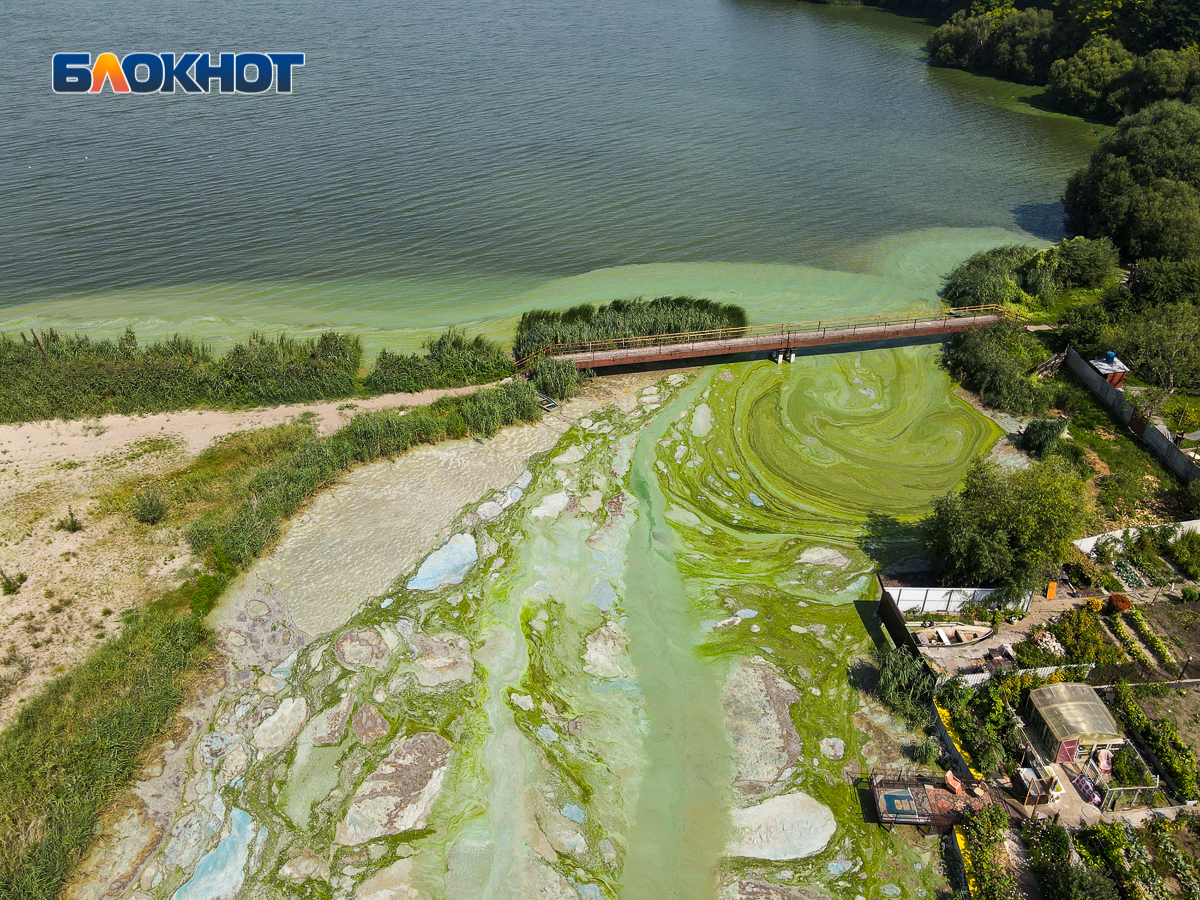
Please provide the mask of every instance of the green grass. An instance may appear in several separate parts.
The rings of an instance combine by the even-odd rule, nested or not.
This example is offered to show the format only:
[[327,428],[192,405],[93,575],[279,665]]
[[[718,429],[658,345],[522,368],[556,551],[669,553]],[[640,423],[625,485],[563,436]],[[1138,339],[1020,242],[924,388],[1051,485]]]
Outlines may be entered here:
[[[212,564],[212,570],[194,577],[127,620],[124,632],[100,646],[83,665],[53,682],[23,709],[15,723],[0,734],[0,897],[38,900],[54,898],[93,842],[100,817],[109,804],[133,779],[140,755],[156,741],[183,700],[182,685],[208,655],[209,637],[202,623],[231,576],[271,546],[285,518],[352,466],[403,452],[415,445],[471,435],[488,436],[505,425],[541,417],[533,386],[520,380],[462,397],[445,398],[425,409],[363,413],[334,434],[321,439],[305,421],[229,437],[185,468],[165,476],[157,490],[173,501],[172,516],[196,517],[187,531],[194,547]],[[136,496],[137,487],[120,488],[101,503],[111,511]]]
[[154,609],[144,614],[120,636],[103,644],[82,666],[60,678],[24,707],[15,722],[0,737],[0,897],[52,899],[91,845],[99,817],[116,793],[129,783],[137,769],[140,754],[167,725],[182,699],[182,679],[207,656],[208,638],[198,619],[191,615],[179,616],[169,609]]
[[1107,519],[1115,521],[1126,520],[1153,507],[1169,503],[1180,490],[1178,479],[1164,468],[1146,445],[1135,438],[1124,423],[1079,385],[1070,384],[1070,404],[1074,409],[1069,428],[1071,439],[1076,445],[1091,451],[1108,467],[1112,474],[1097,476],[1098,503]]

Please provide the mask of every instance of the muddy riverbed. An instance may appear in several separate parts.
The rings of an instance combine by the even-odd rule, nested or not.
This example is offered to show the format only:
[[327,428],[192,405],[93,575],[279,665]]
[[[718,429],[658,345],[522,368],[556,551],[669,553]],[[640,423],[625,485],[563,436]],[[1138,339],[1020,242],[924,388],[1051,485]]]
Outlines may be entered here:
[[942,883],[937,844],[866,825],[852,776],[873,765],[897,762],[907,735],[852,684],[852,672],[870,650],[875,565],[910,551],[911,523],[999,436],[996,427],[954,396],[929,347],[803,358],[788,367],[759,362],[601,380],[557,418],[483,442],[455,443],[359,470],[315,504],[213,614],[223,657],[117,812],[71,893],[78,898],[332,897],[377,900],[453,898],[810,898],[926,897]]

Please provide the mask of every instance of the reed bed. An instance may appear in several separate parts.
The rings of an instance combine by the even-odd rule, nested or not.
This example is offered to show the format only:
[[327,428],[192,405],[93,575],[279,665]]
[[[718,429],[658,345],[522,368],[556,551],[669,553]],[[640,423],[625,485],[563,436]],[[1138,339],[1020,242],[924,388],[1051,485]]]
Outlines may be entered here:
[[200,407],[234,409],[466,386],[496,381],[513,374],[514,366],[499,344],[481,337],[470,338],[454,327],[423,345],[426,353],[404,355],[381,350],[370,373],[362,377],[362,341],[355,335],[331,331],[311,339],[254,335],[218,358],[205,343],[179,336],[141,347],[132,329],[116,340],[97,340],[81,335],[64,336],[51,329],[39,334],[40,346],[24,334],[18,339],[0,334],[0,423],[119,414],[142,414]]
[[514,338],[514,356],[523,359],[550,345],[580,345],[593,340],[625,337],[648,336],[744,327],[748,324],[747,313],[740,306],[685,296],[672,296],[653,299],[619,300],[597,306],[585,304],[562,310],[533,310],[521,315]]
[[424,343],[425,355],[411,354],[397,354],[384,350],[379,353],[374,368],[364,381],[364,386],[369,393],[414,392],[429,389],[450,388],[497,381],[514,374],[514,364],[499,344],[480,336],[470,339],[459,329],[451,328],[441,335]]

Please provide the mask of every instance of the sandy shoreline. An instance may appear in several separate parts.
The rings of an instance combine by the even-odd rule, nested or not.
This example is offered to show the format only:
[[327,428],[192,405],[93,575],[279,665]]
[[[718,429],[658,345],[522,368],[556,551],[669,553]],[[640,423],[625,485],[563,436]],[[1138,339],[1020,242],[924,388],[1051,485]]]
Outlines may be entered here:
[[[0,426],[0,568],[10,575],[23,574],[28,579],[15,595],[0,596],[0,728],[45,682],[82,661],[93,646],[119,631],[121,614],[149,601],[181,583],[183,571],[196,564],[178,526],[143,527],[119,515],[100,515],[98,497],[129,480],[150,480],[186,464],[215,441],[233,433],[285,423],[310,412],[320,433],[331,433],[362,411],[427,405],[442,397],[471,393],[481,387],[389,394],[363,400],[342,400],[235,411],[193,410],[141,416],[111,415],[96,419],[43,421]],[[85,530],[71,534],[54,527],[71,507],[85,522]],[[317,504],[336,502],[337,493],[318,497]],[[439,452],[437,448],[421,448],[420,453]]]
[[[196,454],[219,438],[234,432],[280,424],[306,413],[313,413],[318,428],[323,434],[334,431],[359,412],[401,407],[428,405],[445,396],[457,396],[474,392],[490,385],[482,385],[414,393],[392,393],[364,399],[355,398],[240,410],[190,410],[142,415],[108,415],[97,419],[53,420],[0,425],[0,458],[3,462],[29,465],[46,464],[70,460],[80,461],[99,454],[110,453],[130,442],[152,437],[171,436],[181,441],[181,450],[190,455]],[[4,485],[0,481],[0,505],[9,501]]]

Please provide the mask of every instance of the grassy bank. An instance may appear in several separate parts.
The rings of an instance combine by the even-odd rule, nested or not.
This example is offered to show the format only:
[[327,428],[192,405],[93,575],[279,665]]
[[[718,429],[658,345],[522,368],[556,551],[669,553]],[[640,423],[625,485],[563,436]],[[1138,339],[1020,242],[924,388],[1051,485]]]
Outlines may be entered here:
[[56,418],[163,412],[195,407],[244,408],[482,384],[512,375],[513,365],[499,345],[482,338],[467,339],[461,331],[453,329],[426,343],[423,354],[401,355],[382,350],[369,374],[362,373],[362,345],[357,336],[331,331],[307,341],[283,335],[271,340],[257,334],[219,358],[204,343],[180,336],[141,347],[130,329],[118,340],[95,340],[79,335],[65,337],[49,329],[36,342],[23,334],[20,340],[0,334],[0,422],[17,422]]
[[[209,567],[129,619],[123,633],[99,647],[84,665],[56,680],[24,707],[14,724],[0,734],[0,897],[52,899],[93,843],[100,815],[134,777],[141,755],[153,744],[181,705],[187,679],[210,656],[208,635],[202,623],[229,579],[271,546],[286,518],[352,466],[405,452],[412,446],[472,435],[489,436],[505,425],[538,420],[541,414],[533,388],[522,380],[462,397],[446,398],[422,410],[365,413],[324,439],[303,422],[232,437],[149,488],[165,499],[168,517],[187,526],[188,538]],[[130,508],[139,489],[131,487],[103,499],[110,509]]]

